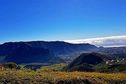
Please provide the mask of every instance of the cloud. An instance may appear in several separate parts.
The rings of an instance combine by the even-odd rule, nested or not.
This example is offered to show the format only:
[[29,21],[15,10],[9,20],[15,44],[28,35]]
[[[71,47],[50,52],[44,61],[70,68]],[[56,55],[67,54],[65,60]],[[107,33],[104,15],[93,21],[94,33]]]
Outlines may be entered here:
[[73,40],[65,40],[65,42],[73,43],[77,43],[75,44],[80,43],[88,43],[93,44],[97,46],[111,47],[117,47],[122,46],[126,46],[126,35],[121,35],[123,36],[112,36],[106,37],[92,38],[87,39]]

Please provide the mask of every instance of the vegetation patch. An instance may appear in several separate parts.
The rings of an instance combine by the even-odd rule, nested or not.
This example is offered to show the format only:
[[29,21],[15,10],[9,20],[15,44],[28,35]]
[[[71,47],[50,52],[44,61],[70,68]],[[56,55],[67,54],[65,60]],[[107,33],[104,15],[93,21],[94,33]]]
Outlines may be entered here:
[[35,83],[40,84],[78,84],[76,83],[81,84],[122,84],[126,82],[126,73],[106,73],[90,72],[63,72],[55,71],[56,72],[51,71],[53,72],[49,71],[51,72],[45,71],[47,72],[43,71],[37,71],[21,70],[3,70],[5,71],[0,71],[1,72],[0,75],[0,83],[2,84],[6,83],[7,84],[37,84]]

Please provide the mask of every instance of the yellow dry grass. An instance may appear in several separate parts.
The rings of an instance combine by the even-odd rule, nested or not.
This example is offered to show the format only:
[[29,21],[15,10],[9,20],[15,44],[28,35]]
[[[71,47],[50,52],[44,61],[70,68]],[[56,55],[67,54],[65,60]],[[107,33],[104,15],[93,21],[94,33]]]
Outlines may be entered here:
[[[105,83],[107,84],[108,81],[126,81],[126,73],[106,73],[90,72],[49,72],[37,71],[33,71],[17,70],[7,70],[5,71],[0,71],[0,81],[5,80],[11,80],[9,81],[14,80],[23,81],[27,79],[28,80],[33,82],[34,84],[34,81],[38,81],[39,82],[43,80],[46,81],[50,81],[54,83],[57,81],[62,80],[74,80],[79,79],[77,80],[81,79],[80,80],[88,79],[90,81],[95,82],[99,82],[101,84],[105,84]],[[19,84],[21,84],[20,82]]]

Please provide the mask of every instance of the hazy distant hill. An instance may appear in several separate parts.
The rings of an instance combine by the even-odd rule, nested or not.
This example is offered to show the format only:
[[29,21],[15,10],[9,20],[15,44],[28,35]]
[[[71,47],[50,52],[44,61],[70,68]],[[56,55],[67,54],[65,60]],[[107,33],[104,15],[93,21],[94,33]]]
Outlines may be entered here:
[[108,48],[99,48],[99,51],[97,51],[105,54],[115,59],[121,59],[119,58],[123,59],[121,58],[126,58],[126,47],[112,47]]
[[6,56],[7,57],[3,60],[6,62],[10,62],[23,63],[32,63],[36,62],[45,63],[45,62],[50,63],[50,62],[52,63],[63,62],[63,60],[61,59],[71,58],[73,59],[74,58],[78,55],[75,54],[80,54],[82,52],[86,52],[93,51],[97,50],[97,47],[93,45],[87,44],[72,44],[64,42],[57,41],[53,42],[37,41],[33,41],[31,42],[13,42],[5,43],[1,45],[0,46],[0,54],[1,58]]

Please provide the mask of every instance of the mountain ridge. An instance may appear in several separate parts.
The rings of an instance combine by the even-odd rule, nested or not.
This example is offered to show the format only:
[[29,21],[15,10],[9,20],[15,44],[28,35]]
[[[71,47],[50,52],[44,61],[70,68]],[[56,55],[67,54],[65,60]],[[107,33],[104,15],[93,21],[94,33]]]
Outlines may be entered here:
[[[7,56],[5,60],[9,61],[7,60],[11,57],[12,60],[8,60],[11,61],[13,61],[18,63],[18,61],[14,61],[13,59],[15,58],[16,59],[20,58],[20,56],[23,57],[25,56],[26,58],[30,56],[30,57],[34,56],[33,57],[39,53],[41,55],[43,55],[43,53],[41,53],[41,52],[46,50],[50,52],[52,54],[50,54],[52,57],[53,58],[63,59],[63,60],[70,57],[73,58],[74,56],[72,55],[79,56],[76,54],[80,54],[83,51],[87,52],[89,51],[93,51],[97,49],[97,47],[93,45],[89,44],[72,44],[60,41],[47,42],[45,41],[32,41],[28,42],[8,42],[1,45],[0,46],[0,56]],[[38,57],[38,59],[40,58],[42,57]],[[28,61],[31,59],[27,59]],[[36,51],[41,51],[39,52]],[[51,58],[50,55],[49,57]],[[25,53],[23,54],[21,53]],[[20,55],[22,54],[22,56]]]

